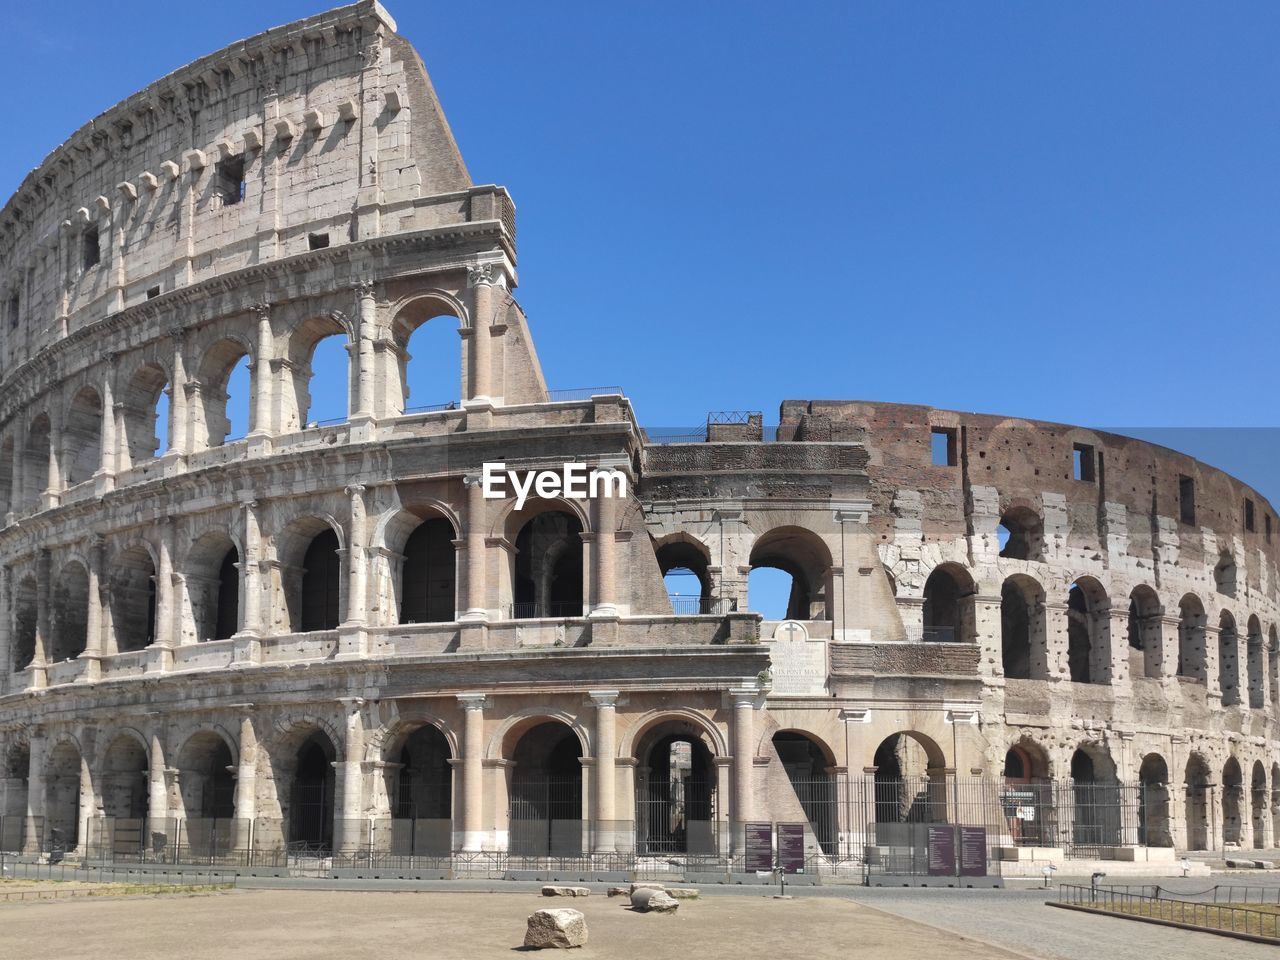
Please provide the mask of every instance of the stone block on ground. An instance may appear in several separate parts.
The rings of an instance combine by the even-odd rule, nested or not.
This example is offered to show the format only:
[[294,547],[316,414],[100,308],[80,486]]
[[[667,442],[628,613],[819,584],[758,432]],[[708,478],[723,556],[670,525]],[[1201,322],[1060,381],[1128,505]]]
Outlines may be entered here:
[[631,882],[628,893],[632,894],[639,889],[650,889],[665,890],[666,888],[664,884],[660,882],[646,881],[639,882]]
[[672,887],[666,889],[666,893],[671,897],[678,900],[695,899],[699,898],[700,894],[699,890],[695,888],[678,888]]
[[571,948],[582,947],[587,943],[588,933],[584,915],[578,910],[566,908],[540,909],[528,917],[524,946],[528,948],[540,949],[551,948]]
[[628,887],[622,886],[613,886],[608,888],[607,897],[625,896],[629,896],[631,892]]
[[590,892],[589,888],[577,886],[544,885],[541,889],[542,895],[548,897],[584,897],[589,896]]
[[665,890],[650,888],[638,888],[631,893],[631,904],[634,909],[641,912],[652,912],[671,913],[675,912],[679,905],[679,901],[668,895]]
[[1254,866],[1258,869],[1271,870],[1276,869],[1276,865],[1275,861],[1267,860],[1253,860]]

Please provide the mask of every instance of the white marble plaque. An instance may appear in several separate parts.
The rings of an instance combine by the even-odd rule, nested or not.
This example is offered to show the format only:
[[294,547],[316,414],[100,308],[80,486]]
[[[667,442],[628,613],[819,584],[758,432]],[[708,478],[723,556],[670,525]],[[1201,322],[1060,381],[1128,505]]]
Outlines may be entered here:
[[825,696],[827,676],[827,641],[810,639],[805,625],[795,621],[784,621],[778,625],[772,640],[768,642],[771,658],[772,685],[771,694],[781,696]]

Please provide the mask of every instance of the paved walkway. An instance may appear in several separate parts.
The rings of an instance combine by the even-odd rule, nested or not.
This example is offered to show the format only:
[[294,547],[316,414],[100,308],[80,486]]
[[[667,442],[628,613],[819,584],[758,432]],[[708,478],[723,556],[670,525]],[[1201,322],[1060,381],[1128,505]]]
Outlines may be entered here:
[[[907,919],[923,922],[958,934],[978,938],[1043,960],[1204,960],[1209,957],[1230,957],[1235,960],[1275,960],[1280,953],[1275,947],[1133,921],[1084,914],[1045,906],[1043,901],[1053,898],[1053,890],[965,890],[881,888],[856,888],[848,892],[852,899]],[[1186,890],[1206,888],[1205,882],[1183,881]]]

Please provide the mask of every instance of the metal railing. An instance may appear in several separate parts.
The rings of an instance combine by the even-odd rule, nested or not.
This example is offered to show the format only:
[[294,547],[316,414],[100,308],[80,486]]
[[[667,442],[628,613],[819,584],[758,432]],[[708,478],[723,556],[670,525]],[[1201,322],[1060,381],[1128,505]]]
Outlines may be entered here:
[[753,417],[759,419],[762,415],[760,411],[712,411],[707,414],[707,424],[735,424],[748,425]]
[[562,601],[542,602],[535,601],[513,603],[507,608],[510,619],[569,618],[575,618],[585,616],[582,602]]
[[1261,909],[1231,902],[1214,902],[1177,898],[1159,895],[1161,888],[1154,888],[1154,895],[1143,891],[1147,888],[1110,887],[1061,884],[1058,902],[1106,912],[1120,916],[1153,919],[1190,926],[1209,932],[1222,932],[1260,938],[1280,944],[1280,910]]
[[448,411],[452,411],[461,409],[461,403],[455,400],[446,402],[421,405],[408,406],[404,408],[403,415],[417,414]]
[[668,594],[672,607],[673,613],[680,616],[691,615],[719,615],[736,610],[736,600],[696,595],[680,594]]
[[605,385],[607,386],[585,387],[552,390],[548,391],[548,397],[551,402],[590,400],[593,396],[606,395],[623,395],[622,387],[615,385]]

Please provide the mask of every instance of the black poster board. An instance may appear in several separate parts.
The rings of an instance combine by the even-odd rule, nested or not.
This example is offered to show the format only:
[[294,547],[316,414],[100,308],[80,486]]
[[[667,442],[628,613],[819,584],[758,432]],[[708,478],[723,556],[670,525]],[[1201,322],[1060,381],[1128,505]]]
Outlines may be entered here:
[[950,826],[929,826],[927,836],[927,858],[928,874],[932,876],[952,876],[955,872],[956,860],[955,837],[954,829]]
[[975,826],[959,826],[959,875],[979,877],[987,875],[987,832],[985,827]]
[[805,864],[804,843],[804,825],[797,823],[778,823],[777,830],[778,865],[786,873],[803,873]]
[[746,872],[769,871],[773,870],[772,832],[772,822],[749,822],[745,824],[745,868]]

